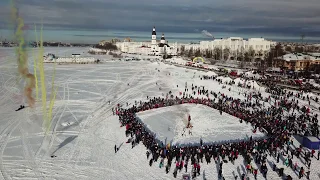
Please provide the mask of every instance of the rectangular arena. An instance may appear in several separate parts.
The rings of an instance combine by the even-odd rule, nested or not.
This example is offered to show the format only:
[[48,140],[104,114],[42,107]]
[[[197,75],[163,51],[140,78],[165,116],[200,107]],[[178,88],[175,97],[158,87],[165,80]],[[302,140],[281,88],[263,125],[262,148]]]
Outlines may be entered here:
[[[220,115],[219,111],[204,105],[188,104],[183,104],[167,107],[159,108],[137,113],[137,118],[145,125],[147,129],[155,134],[156,139],[166,144],[171,143],[171,145],[176,145],[181,146],[195,144],[199,144],[201,138],[204,144],[209,143],[219,143],[227,141],[239,141],[247,139],[251,136],[254,138],[261,138],[266,136],[257,130],[256,133],[251,132],[253,129],[250,124],[240,123],[238,118],[225,113]],[[186,128],[188,121],[188,115],[190,115],[192,128]]]

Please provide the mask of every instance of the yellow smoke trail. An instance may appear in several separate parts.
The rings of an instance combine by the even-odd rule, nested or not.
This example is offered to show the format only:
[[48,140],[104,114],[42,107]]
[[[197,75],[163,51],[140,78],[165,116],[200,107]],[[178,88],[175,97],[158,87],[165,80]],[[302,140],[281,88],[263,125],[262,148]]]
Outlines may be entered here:
[[56,70],[56,61],[54,64],[54,70],[52,78],[51,89],[52,87],[51,91],[51,95],[50,100],[49,109],[46,125],[46,131],[47,133],[50,128],[52,117],[52,112],[55,100],[57,89],[54,88],[54,82]]
[[[50,128],[52,116],[52,112],[56,96],[57,91],[54,87],[55,67],[54,68],[54,73],[52,77],[52,85],[50,101],[49,107],[47,110],[47,96],[45,79],[44,60],[43,53],[44,55],[43,40],[43,28],[41,25],[40,40],[40,47],[37,46],[39,51],[38,54],[38,58],[35,58],[34,51],[31,52],[34,58],[34,65],[33,69],[35,76],[29,72],[28,67],[28,60],[26,48],[26,43],[23,34],[24,22],[22,18],[18,14],[18,10],[15,5],[14,0],[11,0],[11,15],[13,24],[15,28],[15,38],[19,45],[16,49],[16,53],[18,57],[18,71],[20,75],[25,81],[26,85],[24,89],[24,93],[27,98],[29,106],[33,108],[35,101],[32,95],[32,90],[36,87],[36,96],[38,100],[39,91],[38,84],[37,69],[39,70],[40,76],[41,92],[42,108],[42,112],[44,124],[46,128],[46,133]],[[37,37],[36,25],[35,27],[35,32]],[[38,42],[36,36],[36,40],[38,44]]]
[[41,91],[42,107],[43,119],[45,123],[47,120],[47,114],[46,95],[46,90],[45,77],[43,61],[44,61],[43,54],[44,53],[43,44],[42,30],[43,28],[41,26],[40,37],[40,46],[38,54],[38,66],[40,75]]
[[[47,134],[51,127],[52,115],[53,108],[55,101],[57,90],[54,86],[55,77],[56,71],[56,61],[54,64],[54,69],[51,82],[51,93],[49,106],[47,109],[47,95],[45,79],[44,60],[43,53],[44,55],[43,38],[43,28],[41,25],[40,38],[40,46],[36,46],[38,47],[38,54],[37,63],[40,75],[41,92],[43,120],[43,126],[44,124],[46,134]],[[37,36],[37,34],[36,27],[35,28],[35,32]],[[38,40],[36,37],[36,41],[38,44]]]
[[[36,100],[40,99],[39,98],[39,94],[38,83],[37,71],[38,63],[37,57],[36,57],[33,49],[32,48],[32,53],[34,61],[34,72],[35,80],[36,96]],[[38,40],[37,36],[36,25],[35,27],[35,36],[37,37],[35,37],[37,44],[37,48],[38,46],[38,42],[37,38]]]
[[38,85],[37,70],[37,59],[35,55],[34,49],[32,49],[32,56],[34,60],[33,63],[34,61],[34,72],[35,82],[36,96],[36,100],[40,99],[39,98],[38,93]]

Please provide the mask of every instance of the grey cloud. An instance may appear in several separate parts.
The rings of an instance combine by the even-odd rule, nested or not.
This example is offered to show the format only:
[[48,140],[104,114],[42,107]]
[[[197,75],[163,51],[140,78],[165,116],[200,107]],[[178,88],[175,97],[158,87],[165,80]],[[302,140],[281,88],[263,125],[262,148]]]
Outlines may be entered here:
[[[149,30],[152,25],[160,26],[167,31],[194,31],[194,29],[206,29],[211,32],[223,31],[224,32],[256,32],[275,33],[284,32],[294,34],[304,31],[313,35],[315,35],[320,32],[320,6],[318,0],[246,0],[231,1],[221,0],[203,0],[199,2],[192,0],[124,0],[120,1],[106,0],[18,0],[18,6],[26,22],[30,24],[36,23],[40,24],[42,19],[45,26],[49,28],[75,28],[98,29],[119,28],[131,30]],[[8,8],[0,7],[0,17],[9,17]],[[7,18],[0,18],[0,26],[5,23]]]

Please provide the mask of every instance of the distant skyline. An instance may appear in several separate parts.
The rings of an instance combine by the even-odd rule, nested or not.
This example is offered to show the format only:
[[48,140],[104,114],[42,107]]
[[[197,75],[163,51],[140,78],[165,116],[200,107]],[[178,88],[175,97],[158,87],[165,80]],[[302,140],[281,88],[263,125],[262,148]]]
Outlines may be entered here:
[[[150,32],[153,25],[160,28],[159,33],[163,32],[168,33],[197,33],[201,34],[201,30],[206,30],[216,36],[216,34],[226,34],[242,36],[267,37],[276,37],[284,39],[295,37],[298,39],[301,34],[305,34],[307,39],[320,38],[320,9],[319,0],[250,0],[239,0],[235,1],[217,0],[203,0],[199,1],[189,0],[124,0],[120,1],[108,0],[16,0],[20,15],[24,18],[27,28],[34,29],[34,24],[40,25],[42,22],[45,31],[50,32],[60,30],[73,32],[75,31],[86,30],[92,32],[97,31],[101,32],[118,30],[129,31]],[[2,0],[0,3],[0,27],[3,32],[3,36],[8,36],[7,30],[10,26],[10,0]],[[64,41],[65,37],[56,36],[56,41]],[[53,36],[45,33],[48,37]]]

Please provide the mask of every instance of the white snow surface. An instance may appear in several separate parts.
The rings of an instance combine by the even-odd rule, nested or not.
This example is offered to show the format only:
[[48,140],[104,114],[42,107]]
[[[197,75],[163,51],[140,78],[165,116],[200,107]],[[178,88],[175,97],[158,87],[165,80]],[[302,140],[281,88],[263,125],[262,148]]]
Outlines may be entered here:
[[[225,113],[224,112],[221,116],[218,110],[209,107],[201,104],[183,104],[172,106],[159,108],[137,113],[137,117],[146,125],[149,130],[156,134],[156,138],[166,144],[171,142],[171,145],[179,145],[183,146],[199,144],[201,138],[204,144],[218,143],[225,142],[246,140],[251,136],[254,138],[258,138],[265,137],[265,135],[257,130],[256,134],[252,132],[252,127],[250,124],[240,123],[238,118]],[[188,116],[190,113],[192,128],[185,130],[188,120]],[[189,129],[193,133],[189,135]]]
[[217,76],[217,74],[216,73],[212,71],[208,71],[206,74],[206,75],[211,76]]
[[[27,179],[72,180],[102,179],[113,180],[167,180],[174,179],[171,171],[167,174],[156,165],[150,167],[146,155],[146,149],[141,143],[133,148],[126,143],[125,128],[120,126],[117,116],[113,116],[111,109],[118,103],[126,107],[126,102],[133,104],[135,100],[147,100],[146,96],[161,96],[171,90],[173,94],[179,96],[179,91],[184,91],[185,82],[199,86],[204,85],[210,90],[237,98],[244,99],[243,93],[249,90],[238,87],[226,85],[225,90],[218,82],[211,80],[199,80],[200,72],[192,71],[186,71],[185,69],[160,63],[152,63],[145,61],[133,62],[111,61],[101,64],[57,65],[56,70],[55,85],[58,89],[53,111],[52,125],[48,133],[44,133],[41,99],[41,92],[34,108],[28,108],[15,112],[18,107],[25,102],[23,94],[23,82],[18,79],[15,52],[15,48],[0,48],[0,159],[0,179],[8,179],[23,180]],[[224,164],[223,173],[225,179],[229,180],[233,179],[233,173],[239,176],[245,171],[242,156],[233,164],[229,163]],[[219,175],[213,161],[211,164],[201,163],[201,175],[195,179],[203,179],[204,172],[207,180],[216,180]],[[79,52],[87,52],[89,48],[45,48],[45,54],[53,53],[59,56]],[[45,64],[47,97],[48,102],[51,92],[51,79],[53,72],[53,64]],[[320,162],[312,157],[310,180],[319,179]],[[268,179],[280,179],[276,172],[272,171],[271,164],[277,159],[268,156]],[[292,175],[293,179],[298,179],[296,173],[289,168],[284,167],[282,159],[276,166],[285,168],[283,173]],[[33,62],[31,50],[28,50],[29,58],[29,69],[33,73]],[[95,58],[108,60],[111,56],[95,55]],[[316,103],[312,102],[311,109],[319,114]],[[295,158],[292,160],[307,169],[300,159]],[[119,150],[115,155],[114,150],[115,145],[120,146]],[[300,104],[308,105],[307,101],[299,100]],[[256,179],[264,179],[259,172]],[[178,180],[184,173],[178,172]],[[188,172],[191,172],[191,165],[188,165]],[[263,93],[264,98],[269,94]],[[295,140],[295,147],[299,145]],[[250,180],[254,177],[249,174]],[[253,162],[254,168],[258,166]],[[231,91],[226,90],[231,86]],[[56,158],[50,158],[54,154]]]

